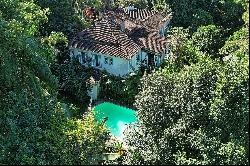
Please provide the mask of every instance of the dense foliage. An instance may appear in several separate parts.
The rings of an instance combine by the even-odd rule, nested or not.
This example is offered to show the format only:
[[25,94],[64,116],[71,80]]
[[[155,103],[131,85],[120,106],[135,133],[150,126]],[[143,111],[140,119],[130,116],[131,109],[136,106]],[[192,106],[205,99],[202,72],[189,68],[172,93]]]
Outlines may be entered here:
[[[126,6],[131,3],[140,8],[148,8],[166,12],[172,11],[173,18],[171,23],[172,27],[166,34],[170,44],[170,57],[161,65],[161,69],[154,70],[144,74],[140,72],[126,78],[120,78],[102,73],[100,98],[115,100],[123,104],[133,106],[137,109],[138,122],[132,130],[127,130],[126,142],[128,150],[123,159],[123,164],[151,164],[155,165],[172,164],[212,164],[235,165],[241,164],[248,165],[249,147],[249,48],[249,0],[131,0],[127,1],[115,0],[115,5],[110,7]],[[108,7],[107,0],[0,0],[0,7],[0,148],[0,164],[81,164],[85,165],[97,164],[102,153],[107,151],[106,142],[109,138],[109,133],[103,126],[95,121],[93,114],[87,112],[83,113],[90,101],[87,92],[90,86],[90,78],[96,75],[96,71],[90,68],[85,68],[78,62],[69,58],[67,45],[75,34],[90,25],[91,19],[87,17],[84,12],[87,7],[94,7],[97,13]],[[124,152],[121,144],[115,144],[110,152]]]
[[130,75],[125,78],[121,78],[116,76],[103,73],[102,78],[100,84],[100,91],[101,89],[99,98],[103,98],[111,100],[115,100],[115,101],[128,106],[133,106],[133,104],[135,101],[135,97],[138,93],[140,88],[140,80],[142,76],[142,72],[138,72]]
[[105,142],[108,138],[108,134],[105,128],[96,123],[92,115],[88,115],[82,120],[78,120],[66,117],[63,110],[57,100],[58,80],[52,73],[49,65],[56,59],[52,47],[53,41],[51,47],[41,43],[42,39],[37,36],[39,27],[47,21],[46,13],[49,10],[43,9],[32,1],[20,0],[2,0],[0,3],[0,91],[0,114],[1,118],[0,123],[0,163],[5,164],[87,164],[96,163],[95,155],[100,155],[104,149]]
[[48,9],[48,21],[41,26],[40,29],[41,35],[49,36],[52,31],[64,33],[67,37],[71,38],[85,27],[89,25],[87,21],[84,18],[82,13],[82,9],[78,9],[77,4],[76,6],[77,1],[71,0],[62,0],[58,1],[44,0],[34,0],[38,2],[36,3],[43,8]]
[[[58,76],[59,82],[60,82],[59,87],[59,91],[62,93],[67,93],[66,97],[67,96],[69,97],[73,100],[77,101],[81,103],[84,102],[89,101],[89,97],[87,95],[87,90],[89,89],[86,83],[90,76],[87,75],[86,72],[82,66],[79,62],[74,60],[75,61],[68,61],[60,65],[56,66],[54,64],[53,69],[53,73]],[[89,104],[87,103],[86,103],[87,105]]]
[[216,53],[218,53],[218,51],[224,44],[223,33],[222,29],[214,25],[208,25],[206,26],[202,26],[198,28],[196,32],[193,33],[192,37],[192,41],[195,46],[199,50],[206,54],[211,55],[216,57]]
[[206,25],[214,23],[215,25],[222,26],[226,29],[238,29],[236,28],[243,24],[243,22],[241,18],[243,11],[244,13],[243,7],[241,2],[236,0],[220,0],[216,1],[200,0],[166,0],[166,3],[169,4],[169,5],[173,12],[173,24],[176,26],[181,26],[186,28],[190,26],[195,29],[201,25]]
[[169,70],[163,70],[147,76],[142,79],[143,83],[142,90],[137,97],[135,105],[138,110],[137,114],[139,119],[138,129],[128,134],[129,143],[131,150],[126,161],[131,164],[248,164],[249,146],[248,138],[249,80],[248,61],[227,60],[223,65],[212,60],[205,60],[182,69],[180,72],[169,72]]
[[224,164],[228,165],[237,164],[249,165],[249,139],[248,127],[249,121],[249,42],[248,21],[249,11],[246,7],[246,12],[242,15],[246,23],[236,31],[228,38],[220,32],[222,30],[214,25],[201,26],[197,31],[192,34],[186,29],[179,27],[174,27],[169,33],[169,37],[171,41],[171,57],[169,61],[165,63],[163,69],[143,77],[142,82],[142,89],[136,97],[136,101],[135,105],[138,111],[137,113],[139,121],[135,129],[127,130],[127,143],[130,147],[126,158],[124,164],[157,164],[161,165],[168,164]]

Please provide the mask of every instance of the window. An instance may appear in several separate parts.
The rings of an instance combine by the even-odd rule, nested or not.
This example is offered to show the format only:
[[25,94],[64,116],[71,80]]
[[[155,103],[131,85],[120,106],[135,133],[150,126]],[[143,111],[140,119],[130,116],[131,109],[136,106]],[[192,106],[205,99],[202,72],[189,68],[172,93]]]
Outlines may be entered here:
[[105,57],[104,58],[104,64],[114,65],[113,64],[113,58]]
[[112,65],[113,65],[113,58],[110,58],[109,60],[109,64]]
[[94,54],[94,60],[95,58],[94,62],[95,66],[98,66],[96,67],[100,66],[100,60],[101,56],[96,54]]
[[87,56],[85,52],[81,52],[82,63],[84,63],[85,65],[86,61],[86,56]]
[[88,66],[89,64],[89,67],[92,63],[92,57],[86,56],[86,62]]
[[79,62],[82,63],[82,61],[80,60],[82,60],[81,56],[81,52],[78,52],[77,56],[76,56]]
[[138,53],[136,56],[136,61],[139,62],[140,62],[140,55]]
[[157,62],[158,58],[157,54],[156,56],[155,54],[155,62]]
[[70,57],[72,58],[74,55],[74,50],[70,50]]
[[108,64],[108,57],[105,57],[104,59],[104,63],[107,64]]

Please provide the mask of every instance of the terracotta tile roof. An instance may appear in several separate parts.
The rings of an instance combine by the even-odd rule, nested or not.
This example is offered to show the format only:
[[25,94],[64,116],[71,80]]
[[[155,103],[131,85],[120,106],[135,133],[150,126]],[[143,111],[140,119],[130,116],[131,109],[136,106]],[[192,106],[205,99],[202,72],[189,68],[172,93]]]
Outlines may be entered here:
[[171,19],[171,16],[167,15],[167,16],[161,12],[151,11],[147,9],[139,9],[129,10],[126,8],[124,8],[123,11],[118,13],[120,15],[126,20],[142,26],[150,30],[158,30],[163,26],[164,22]]
[[160,29],[163,25],[166,22],[162,20],[166,19],[166,17],[164,17],[161,13],[157,13],[155,14],[150,17],[146,19],[142,22],[141,23],[141,24],[149,29],[156,30],[160,30]]
[[[143,49],[157,53],[164,53],[167,41],[164,37],[160,37],[159,32],[160,28],[165,21],[170,18],[162,16],[164,15],[154,11],[150,11],[145,9],[141,10],[140,9],[129,11],[123,8],[123,11],[115,12],[113,19],[109,18],[105,18],[98,22],[96,22],[96,25],[79,33],[69,44],[70,47],[86,50],[103,54],[107,54],[113,56],[120,57],[126,59],[130,59],[134,55],[141,49]],[[124,20],[125,31],[123,33],[119,28]]]
[[97,52],[103,54],[107,54],[113,56],[129,59],[134,55],[140,50],[140,47],[129,38],[126,34],[121,32],[110,20],[102,20],[99,22],[94,26],[79,33],[78,34],[69,44],[70,47],[77,48],[94,52]]
[[148,31],[146,28],[142,27],[140,28],[135,29],[130,33],[129,37],[142,48],[146,50],[148,50],[152,52],[159,53],[164,53],[166,48],[167,40],[163,37],[160,36],[158,32],[154,31]]
[[139,9],[129,10],[126,8],[123,9],[125,15],[130,18],[138,21],[143,21],[149,17],[157,13],[156,11],[152,11],[147,9]]

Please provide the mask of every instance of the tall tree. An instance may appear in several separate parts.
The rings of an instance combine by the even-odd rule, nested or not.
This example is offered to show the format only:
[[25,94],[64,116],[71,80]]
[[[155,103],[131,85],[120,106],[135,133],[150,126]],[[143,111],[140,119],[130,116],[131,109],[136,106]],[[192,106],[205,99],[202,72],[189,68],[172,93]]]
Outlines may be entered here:
[[0,114],[1,118],[0,123],[0,163],[8,165],[14,164],[18,165],[25,164],[39,164],[43,165],[48,164],[91,164],[95,161],[93,156],[102,153],[105,141],[108,139],[107,130],[94,121],[93,115],[88,116],[82,120],[69,119],[65,117],[63,110],[57,101],[58,82],[55,76],[51,72],[46,59],[51,56],[52,51],[45,45],[41,44],[40,39],[36,37],[38,33],[39,26],[47,20],[46,15],[46,11],[31,1],[21,0],[4,0],[0,2],[0,87]]
[[166,3],[169,4],[169,5],[173,12],[173,18],[172,22],[174,26],[191,27],[195,30],[200,26],[202,25],[206,25],[214,23],[218,26],[222,26],[226,29],[228,29],[230,33],[231,32],[235,31],[237,28],[241,26],[243,22],[240,18],[243,12],[244,12],[243,8],[243,4],[241,1],[233,0],[207,1],[209,0],[166,0]]
[[221,27],[218,27],[214,25],[208,25],[206,26],[202,26],[198,28],[196,32],[194,32],[192,36],[192,40],[194,47],[197,47],[197,49],[208,55],[212,55],[215,57],[216,57],[220,48],[223,47],[224,43],[223,31]]
[[58,1],[44,0],[36,0],[36,3],[43,8],[48,9],[49,11],[48,18],[48,22],[44,23],[40,28],[40,31],[43,36],[48,36],[50,35],[52,31],[57,32],[61,32],[67,36],[70,39],[77,33],[87,26],[88,26],[88,22],[85,20],[83,10],[84,9],[78,1],[72,0],[62,0]]
[[232,60],[228,61],[223,65],[213,60],[205,59],[195,64],[184,68],[178,72],[171,72],[167,69],[145,76],[142,81],[143,82],[142,89],[138,96],[135,104],[139,121],[127,134],[127,143],[130,147],[127,158],[123,161],[127,164],[152,164],[156,165],[177,164],[248,164],[249,147],[248,136],[248,125],[249,91],[248,61],[243,62],[236,60]]

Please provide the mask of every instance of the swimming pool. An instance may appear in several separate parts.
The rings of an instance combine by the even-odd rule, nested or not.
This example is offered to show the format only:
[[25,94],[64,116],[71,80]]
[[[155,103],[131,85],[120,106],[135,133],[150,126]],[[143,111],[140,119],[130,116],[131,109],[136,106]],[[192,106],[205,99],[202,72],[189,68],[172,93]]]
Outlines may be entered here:
[[136,115],[135,114],[135,110],[134,110],[124,107],[107,102],[105,102],[96,106],[95,106],[93,110],[95,114],[95,118],[96,118],[98,122],[102,122],[105,117],[108,117],[108,119],[105,124],[106,127],[110,129],[112,135],[122,140],[124,136],[123,133],[128,123],[129,124],[137,121]]

